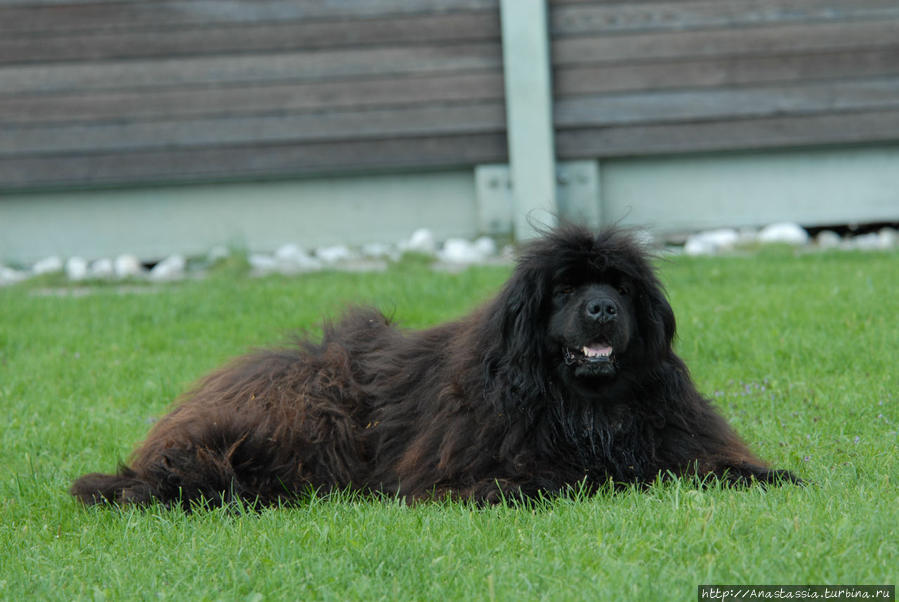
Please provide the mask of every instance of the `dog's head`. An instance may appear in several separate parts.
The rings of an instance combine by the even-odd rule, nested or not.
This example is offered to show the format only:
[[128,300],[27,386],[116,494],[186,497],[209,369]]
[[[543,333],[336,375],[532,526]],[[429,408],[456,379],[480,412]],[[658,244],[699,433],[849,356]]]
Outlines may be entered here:
[[515,271],[493,306],[493,316],[501,330],[506,353],[513,355],[510,361],[535,386],[545,390],[547,376],[581,387],[601,388],[615,382],[625,370],[633,379],[653,368],[670,350],[675,331],[674,315],[644,249],[627,231],[609,228],[596,233],[577,226],[562,226],[531,242],[524,248]]
[[547,332],[547,342],[556,355],[564,359],[564,363],[576,378],[611,378],[617,374],[619,357],[627,351],[636,334],[635,313],[630,293],[630,285],[617,275],[594,280],[589,278],[586,282],[570,282],[566,280],[554,286],[552,292],[552,305]]

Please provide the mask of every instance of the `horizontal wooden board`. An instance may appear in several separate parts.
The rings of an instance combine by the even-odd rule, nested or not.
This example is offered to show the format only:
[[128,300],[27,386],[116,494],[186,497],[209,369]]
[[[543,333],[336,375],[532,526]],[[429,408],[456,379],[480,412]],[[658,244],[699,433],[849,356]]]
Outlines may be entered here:
[[358,77],[496,70],[502,67],[501,47],[497,42],[463,44],[338,50],[172,59],[15,66],[0,67],[0,96],[4,95],[74,91],[125,90],[212,85],[227,83],[269,83],[281,81],[319,81]]
[[595,128],[560,129],[556,131],[556,148],[559,159],[601,158],[691,152],[741,150],[787,147],[793,147],[899,141],[899,110],[847,113],[829,113],[821,115],[772,117],[754,119],[654,124],[623,125]]
[[777,54],[847,51],[853,49],[869,49],[895,46],[899,33],[899,19],[882,21],[813,24],[718,30],[629,34],[625,35],[561,38],[552,43],[552,58],[554,66],[562,66],[664,59],[671,60],[686,58],[746,56],[751,55],[771,56]]
[[865,19],[899,19],[899,5],[893,0],[776,0],[745,2],[714,0],[703,1],[657,2],[649,5],[629,3],[601,3],[597,2],[562,5],[556,4],[550,11],[550,28],[554,37],[590,34],[606,35],[623,32],[749,27],[774,24],[830,22]]
[[[101,149],[228,144],[253,140],[261,141],[337,139],[502,130],[505,120],[502,103],[409,107],[385,110],[246,117],[231,117],[64,126],[10,127],[0,139],[0,154],[74,151],[80,149]],[[561,99],[556,103],[556,124],[560,127],[584,127],[625,123],[712,120],[779,114],[801,115],[811,113],[892,107],[899,105],[899,77],[799,84],[773,87],[635,94]]]
[[234,145],[246,143],[269,144],[281,142],[340,140],[359,140],[375,138],[417,137],[492,132],[502,132],[505,128],[505,108],[502,102],[441,106],[426,105],[396,109],[344,112],[338,111],[292,115],[233,117],[74,125],[8,127],[0,139],[0,155],[89,152],[116,150],[172,149],[201,146]]
[[249,146],[166,150],[126,153],[120,152],[59,156],[0,158],[0,190],[15,190],[39,187],[86,187],[122,184],[195,182],[358,172],[400,169],[468,166],[483,163],[508,161],[505,138],[501,133],[475,135],[299,144],[269,145],[254,144]]
[[425,104],[439,105],[504,100],[502,73],[496,70],[492,72],[347,80],[309,83],[151,90],[140,92],[113,92],[50,94],[0,97],[0,124],[132,121],[163,117],[172,118],[274,114],[285,114],[313,111],[402,107]]
[[899,39],[895,45],[871,50],[853,50],[807,54],[777,54],[769,56],[753,56],[672,61],[660,60],[634,63],[558,67],[554,73],[554,93],[557,98],[577,95],[631,91],[665,90],[675,88],[707,88],[795,81],[850,78],[899,74]]
[[748,118],[778,115],[792,115],[799,116],[819,113],[899,108],[899,77],[842,80],[762,87],[748,87],[698,91],[694,90],[599,96],[576,97],[557,101],[554,108],[555,126],[561,128],[587,127],[624,124],[711,121],[730,119],[743,120]]
[[0,0],[0,30],[24,32],[121,29],[138,30],[143,28],[196,25],[258,23],[278,21],[345,18],[353,19],[399,15],[429,14],[461,11],[498,9],[498,0],[302,0],[256,0],[248,1],[218,0],[129,0],[82,2],[78,0],[43,2],[39,1]]
[[[0,123],[22,123],[140,120],[164,116],[170,117],[280,113],[334,109],[404,106],[425,103],[477,102],[503,99],[503,85],[500,71],[488,73],[460,74],[274,85],[97,93],[0,97]],[[752,57],[739,60],[702,60],[676,63],[660,62],[646,64],[575,67],[556,70],[555,75],[556,97],[560,102],[571,96],[630,91],[664,90],[674,88],[701,88],[768,83],[899,74],[899,50],[898,46],[883,50],[798,56]]]
[[494,40],[499,44],[500,28],[498,11],[393,17],[381,19],[316,22],[295,21],[254,25],[235,25],[224,27],[145,29],[133,31],[84,31],[75,33],[43,35],[18,31],[0,36],[0,64],[87,60],[208,55],[226,53],[264,52],[368,46]]

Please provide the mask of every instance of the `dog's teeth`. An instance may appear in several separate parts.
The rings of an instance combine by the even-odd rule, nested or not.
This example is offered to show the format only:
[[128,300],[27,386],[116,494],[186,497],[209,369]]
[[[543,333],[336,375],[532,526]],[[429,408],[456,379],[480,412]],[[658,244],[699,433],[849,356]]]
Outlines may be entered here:
[[598,345],[596,346],[583,346],[582,353],[587,357],[606,357],[612,354],[612,347],[607,345]]

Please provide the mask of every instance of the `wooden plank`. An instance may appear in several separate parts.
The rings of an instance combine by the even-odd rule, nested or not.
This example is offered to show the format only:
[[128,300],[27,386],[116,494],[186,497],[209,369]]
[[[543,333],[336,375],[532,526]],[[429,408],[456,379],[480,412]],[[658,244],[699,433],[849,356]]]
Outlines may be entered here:
[[863,19],[899,19],[899,5],[893,0],[783,0],[759,2],[739,2],[715,0],[699,1],[661,2],[648,6],[630,3],[597,3],[570,5],[555,4],[551,11],[551,32],[554,37],[591,34],[611,34],[623,32],[681,30],[712,28],[751,27],[774,24],[828,22]]
[[8,127],[0,138],[0,155],[58,153],[85,151],[134,150],[224,145],[247,143],[269,144],[279,142],[341,140],[501,132],[505,130],[505,113],[503,102],[446,106],[425,106],[369,111],[309,113],[298,115],[208,118],[189,120],[162,120],[142,122],[47,126]]
[[[551,9],[559,6],[589,4],[612,5],[633,4],[649,4],[654,5],[665,0],[547,0],[547,3]],[[672,2],[685,1],[687,0],[668,0]],[[0,0],[1,2],[5,0]]]
[[896,45],[880,49],[794,55],[782,54],[718,59],[714,58],[679,61],[675,62],[665,61],[561,67],[554,72],[555,96],[560,97],[576,95],[676,88],[703,88],[822,79],[834,79],[899,74],[899,40]]
[[557,128],[567,128],[646,123],[714,121],[731,118],[736,120],[775,115],[806,115],[820,113],[899,108],[899,77],[852,80],[851,79],[753,88],[733,88],[699,91],[693,90],[581,97],[556,100],[554,119]]
[[[504,98],[501,72],[275,85],[100,93],[0,97],[0,123],[15,124],[102,120],[136,120],[162,117],[228,115],[413,105],[423,103],[477,102]],[[697,88],[795,81],[809,79],[856,77],[899,74],[899,49],[899,45],[889,49],[859,52],[789,56],[753,57],[737,60],[699,60],[671,64],[666,62],[562,68],[555,72],[555,96],[560,99],[575,95],[677,88]]]
[[249,115],[390,107],[405,107],[422,104],[476,103],[486,101],[500,101],[504,98],[502,74],[499,70],[493,72],[348,80],[311,83],[153,90],[142,92],[108,92],[0,97],[0,124],[25,124],[100,121],[134,121],[164,117],[171,118]]
[[131,90],[230,83],[271,83],[281,81],[320,81],[354,77],[497,70],[502,66],[501,47],[497,42],[411,47],[386,47],[325,51],[313,51],[236,56],[188,57],[177,59],[120,61],[79,64],[58,64],[0,67],[0,96],[33,93],[56,93],[70,91]]
[[[77,31],[95,33],[111,30],[138,33],[154,27],[194,27],[235,24],[242,25],[329,18],[377,18],[385,12],[398,17],[431,13],[450,14],[454,11],[496,11],[498,2],[491,0],[445,3],[441,6],[396,2],[386,4],[361,1],[324,4],[286,2],[263,2],[238,4],[218,2],[118,2],[65,5],[48,7],[35,3],[5,9],[0,1],[0,31],[8,30],[10,34]],[[777,23],[896,18],[899,9],[893,0],[857,0],[853,2],[829,0],[782,0],[764,3],[741,3],[704,0],[689,2],[655,2],[644,8],[644,3],[553,3],[551,14],[551,29],[554,36],[631,31],[746,26]]]
[[376,19],[321,22],[294,22],[222,27],[143,29],[135,31],[86,31],[68,34],[38,35],[31,33],[12,32],[0,37],[0,64],[58,61],[212,55],[227,52],[278,52],[291,50],[336,48],[348,46],[392,45],[468,41],[500,40],[499,14],[494,12],[457,13]]
[[154,27],[168,27],[199,26],[215,24],[239,24],[294,20],[336,19],[341,18],[354,19],[400,15],[430,14],[463,11],[498,10],[498,0],[423,0],[412,2],[405,0],[306,0],[299,2],[292,0],[183,0],[175,1],[161,0],[86,2],[11,2],[7,1],[0,2],[0,31],[36,32],[43,31],[98,31],[117,28],[132,30]]
[[[0,7],[20,7],[43,6],[57,6],[71,4],[83,3],[83,0],[0,0]],[[99,4],[112,4],[124,2],[136,2],[141,0],[92,0],[92,3]]]
[[195,149],[180,149],[127,153],[122,152],[33,157],[0,158],[0,190],[10,191],[34,188],[142,184],[235,180],[265,177],[286,177],[337,173],[341,174],[426,167],[460,167],[507,160],[505,136],[501,133],[438,137],[274,145],[257,145]]
[[557,155],[562,159],[598,158],[692,152],[763,149],[780,147],[887,142],[899,141],[899,110],[850,113],[830,113],[822,115],[769,117],[755,119],[663,124],[624,125],[601,128],[582,128],[556,130]]
[[729,57],[794,53],[847,51],[853,49],[870,49],[894,46],[899,38],[899,20],[814,24],[719,30],[630,34],[602,37],[564,38],[553,42],[552,51],[554,65],[563,66],[663,59]]

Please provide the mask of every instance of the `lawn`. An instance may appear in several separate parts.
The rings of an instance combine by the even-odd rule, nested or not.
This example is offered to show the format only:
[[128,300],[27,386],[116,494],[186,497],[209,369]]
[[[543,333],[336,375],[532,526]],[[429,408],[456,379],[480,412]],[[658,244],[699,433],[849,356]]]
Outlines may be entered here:
[[226,359],[255,346],[281,342],[298,329],[317,335],[322,315],[334,316],[347,303],[373,302],[408,327],[424,327],[465,313],[495,292],[510,272],[504,267],[478,267],[456,274],[431,272],[420,262],[405,262],[377,274],[322,273],[251,280],[228,270],[204,279],[161,285],[69,285],[49,280],[0,289],[0,408],[3,414],[0,471],[0,599],[452,599],[578,599],[695,600],[698,584],[895,584],[899,570],[899,437],[899,253],[827,253],[798,255],[782,248],[745,257],[667,259],[659,265],[679,321],[678,348],[697,382],[759,455],[808,479],[808,487],[699,490],[684,482],[517,507],[474,508],[460,503],[405,504],[344,497],[255,513],[217,510],[190,515],[158,508],[142,511],[80,508],[65,492],[73,478],[87,471],[112,470],[182,389]]

